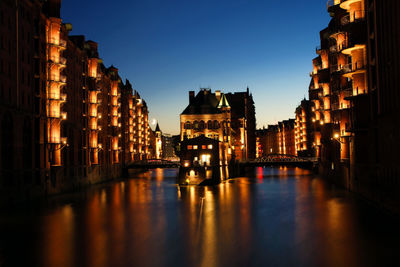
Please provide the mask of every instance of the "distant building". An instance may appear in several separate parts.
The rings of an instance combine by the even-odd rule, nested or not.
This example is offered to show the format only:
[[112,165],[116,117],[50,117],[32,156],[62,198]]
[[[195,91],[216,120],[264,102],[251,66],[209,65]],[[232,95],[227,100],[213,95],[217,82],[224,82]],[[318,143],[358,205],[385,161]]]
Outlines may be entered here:
[[295,140],[295,120],[293,119],[289,119],[278,123],[279,133],[278,137],[279,149],[279,154],[288,155],[296,155]]
[[169,134],[163,134],[162,139],[163,139],[162,144],[162,158],[164,159],[171,160],[175,160],[177,157],[176,152],[175,154],[174,141],[173,136]]
[[315,149],[313,131],[313,126],[311,110],[312,103],[305,99],[301,101],[301,104],[296,108],[295,135],[296,155],[301,156],[305,156],[312,157],[315,153]]
[[233,136],[233,144],[236,159],[254,159],[256,156],[256,135],[255,137],[256,127],[255,108],[253,98],[251,93],[249,93],[249,87],[245,92],[226,93],[226,97],[231,107],[231,124]]
[[209,138],[213,138],[219,140],[226,148],[224,159],[225,157],[228,161],[232,156],[237,160],[241,160],[255,157],[255,147],[256,143],[255,134],[255,114],[254,103],[251,95],[248,90],[244,92],[224,94],[219,91],[212,93],[210,89],[201,89],[199,93],[195,96],[194,91],[189,91],[189,104],[185,110],[181,113],[181,140],[193,138],[203,135]]
[[161,159],[163,154],[163,138],[162,133],[160,129],[158,122],[157,124],[154,132],[155,136],[155,158],[157,159]]
[[273,154],[292,155],[296,155],[295,136],[295,119],[290,119],[279,122],[277,125],[269,125],[267,129],[260,129],[256,131],[257,149],[257,153],[258,157],[267,156]]

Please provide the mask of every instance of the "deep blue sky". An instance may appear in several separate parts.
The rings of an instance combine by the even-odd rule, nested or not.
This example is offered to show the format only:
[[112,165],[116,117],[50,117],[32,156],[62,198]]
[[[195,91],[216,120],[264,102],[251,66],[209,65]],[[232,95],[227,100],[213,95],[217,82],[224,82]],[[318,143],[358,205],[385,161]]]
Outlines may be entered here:
[[326,10],[326,0],[287,0],[283,1],[257,0],[122,0],[118,1],[100,0],[64,0],[62,4],[62,18],[73,25],[72,35],[86,35],[87,39],[98,42],[100,55],[106,66],[113,65],[120,69],[121,78],[128,78],[148,104],[151,118],[157,119],[163,132],[175,134],[179,133],[179,115],[188,103],[188,90],[197,90],[201,87],[209,87],[227,92],[244,90],[249,86],[255,101],[258,128],[293,116],[295,108],[307,92],[310,79],[308,75],[312,68],[312,60],[315,56],[315,47],[319,41],[319,31],[329,23],[329,16]]

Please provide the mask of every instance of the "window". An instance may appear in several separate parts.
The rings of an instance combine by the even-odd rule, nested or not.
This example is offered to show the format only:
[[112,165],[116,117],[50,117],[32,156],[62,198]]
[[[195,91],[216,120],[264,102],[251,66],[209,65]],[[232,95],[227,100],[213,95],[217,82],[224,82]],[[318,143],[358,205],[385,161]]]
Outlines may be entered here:
[[206,145],[202,145],[202,149],[207,149],[207,146]]
[[188,150],[192,150],[193,148],[193,146],[192,145],[188,145],[187,148]]
[[208,149],[212,149],[213,147],[213,145],[211,143],[209,146],[208,144]]
[[210,119],[207,123],[207,127],[208,129],[212,129],[213,128],[213,124],[211,120]]
[[191,123],[190,122],[186,122],[184,125],[184,129],[191,129]]
[[214,122],[214,129],[219,129],[219,123],[216,119]]
[[198,145],[193,145],[193,149],[196,150],[198,149]]
[[202,130],[205,128],[205,124],[204,121],[200,121],[199,125],[199,129]]

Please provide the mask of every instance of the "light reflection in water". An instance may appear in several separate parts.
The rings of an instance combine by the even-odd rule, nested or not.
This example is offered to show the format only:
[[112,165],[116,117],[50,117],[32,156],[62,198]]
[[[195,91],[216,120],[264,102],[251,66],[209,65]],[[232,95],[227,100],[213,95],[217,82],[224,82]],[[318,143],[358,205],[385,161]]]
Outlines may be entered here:
[[[390,259],[392,250],[385,250],[380,247],[399,248],[396,238],[390,223],[377,216],[387,229],[392,229],[389,234],[374,224],[364,226],[365,221],[374,221],[370,207],[364,205],[347,193],[329,186],[322,180],[313,176],[306,170],[287,168],[256,168],[253,177],[244,177],[226,181],[215,187],[179,186],[175,185],[175,170],[156,170],[140,175],[136,178],[94,187],[86,192],[72,195],[66,200],[60,200],[55,208],[44,209],[41,214],[25,218],[20,222],[25,228],[24,234],[37,235],[25,246],[14,250],[27,256],[23,258],[32,265],[49,266],[158,266],[162,265],[183,266],[237,266],[260,265],[282,266],[289,265],[318,266],[364,266],[368,261],[369,254],[362,251],[374,251],[374,260]],[[4,262],[14,261],[18,257],[1,254],[4,249],[14,244],[7,234],[5,243],[0,243],[0,255]],[[11,225],[2,226],[16,234],[20,231]]]

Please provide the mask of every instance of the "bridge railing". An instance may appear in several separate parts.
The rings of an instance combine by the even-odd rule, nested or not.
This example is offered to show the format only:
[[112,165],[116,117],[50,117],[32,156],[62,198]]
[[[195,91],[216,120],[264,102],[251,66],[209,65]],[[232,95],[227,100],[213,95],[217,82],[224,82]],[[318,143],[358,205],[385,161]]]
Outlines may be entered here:
[[266,156],[255,160],[252,162],[260,162],[258,163],[267,162],[316,162],[317,160],[316,158],[312,157],[304,157],[288,156],[280,155],[282,156],[277,156],[273,155],[275,156]]

